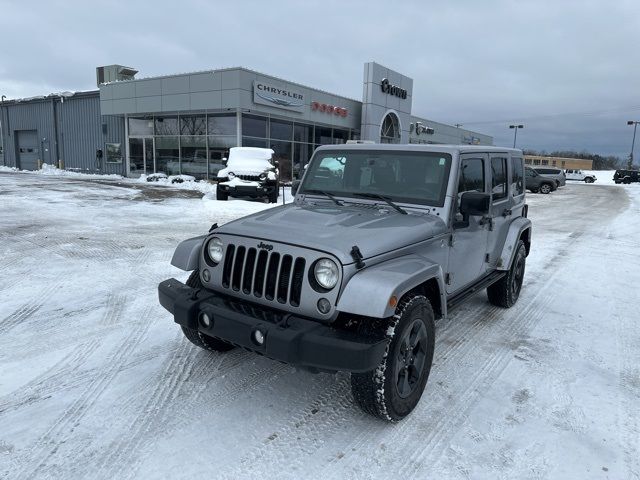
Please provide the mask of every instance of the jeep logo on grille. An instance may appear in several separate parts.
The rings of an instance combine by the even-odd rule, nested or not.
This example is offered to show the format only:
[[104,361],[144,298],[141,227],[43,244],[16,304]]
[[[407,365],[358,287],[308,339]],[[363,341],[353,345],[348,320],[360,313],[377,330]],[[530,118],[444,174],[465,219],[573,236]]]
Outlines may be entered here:
[[266,250],[270,252],[272,249],[273,251],[273,245],[269,244],[266,244],[262,242],[260,242],[257,246],[257,248]]

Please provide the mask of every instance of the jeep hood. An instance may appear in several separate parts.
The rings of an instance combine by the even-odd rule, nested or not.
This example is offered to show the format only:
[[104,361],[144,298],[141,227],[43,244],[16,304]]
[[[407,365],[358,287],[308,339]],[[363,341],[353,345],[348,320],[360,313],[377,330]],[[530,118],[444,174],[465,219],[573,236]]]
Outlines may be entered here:
[[415,243],[447,231],[443,220],[435,215],[410,213],[406,216],[387,208],[374,208],[372,204],[360,206],[314,205],[299,205],[291,204],[270,209],[227,223],[218,229],[217,233],[256,238],[256,244],[274,242],[290,244],[331,253],[345,265],[355,262],[349,253],[353,246],[358,246],[365,259]]

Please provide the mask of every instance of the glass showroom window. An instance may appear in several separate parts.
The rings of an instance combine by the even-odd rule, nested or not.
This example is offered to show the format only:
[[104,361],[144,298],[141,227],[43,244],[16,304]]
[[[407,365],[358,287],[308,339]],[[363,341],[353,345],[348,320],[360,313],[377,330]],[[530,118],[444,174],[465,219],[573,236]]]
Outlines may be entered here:
[[173,135],[179,135],[179,126],[177,117],[155,117],[155,135],[160,135],[164,136]]
[[208,122],[208,135],[236,135],[237,129],[237,119],[236,114],[223,114],[221,115],[209,115],[207,120]]
[[271,119],[270,124],[270,138],[272,139],[289,141],[292,139],[293,127],[293,123],[281,120]]
[[215,179],[219,170],[223,168],[225,164],[224,160],[228,158],[230,148],[236,146],[236,136],[208,136],[208,155],[209,161],[208,170],[210,179]]
[[179,148],[179,137],[175,136],[169,136],[165,137],[155,137],[155,148],[156,172],[162,172],[168,175],[176,175],[180,173]]
[[180,116],[180,134],[193,136],[200,135],[206,135],[207,124],[207,120],[205,116]]
[[182,136],[180,139],[180,151],[181,155],[180,172],[186,175],[191,175],[199,179],[206,179],[207,175],[207,161],[206,136]]
[[315,144],[332,144],[332,128],[327,128],[315,126]]
[[314,125],[300,124],[296,123],[294,127],[294,141],[298,142],[309,143],[314,143]]
[[267,136],[267,118],[249,115],[242,115],[242,135],[244,136],[266,138]]
[[153,135],[154,131],[154,122],[152,118],[128,118],[129,126],[129,136],[142,136]]
[[292,180],[292,142],[272,141],[270,146],[274,151],[274,160],[279,162],[279,171],[281,180],[287,182]]

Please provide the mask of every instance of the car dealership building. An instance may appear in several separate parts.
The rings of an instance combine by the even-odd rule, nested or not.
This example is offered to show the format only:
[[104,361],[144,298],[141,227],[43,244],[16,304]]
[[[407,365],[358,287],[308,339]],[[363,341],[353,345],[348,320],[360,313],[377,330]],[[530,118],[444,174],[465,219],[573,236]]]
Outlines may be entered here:
[[234,68],[140,79],[135,79],[136,69],[114,65],[97,68],[98,90],[72,93],[67,92],[26,99],[3,101],[0,109],[1,137],[0,164],[26,169],[38,169],[44,162],[75,171],[113,173],[131,176],[155,173],[186,174],[201,178],[213,178],[231,146],[268,147],[274,149],[284,179],[296,178],[318,145],[344,143],[349,140],[365,140],[380,143],[435,143],[492,145],[492,137],[412,115],[413,79],[373,62],[364,65],[363,96],[361,101],[348,98],[243,68]]

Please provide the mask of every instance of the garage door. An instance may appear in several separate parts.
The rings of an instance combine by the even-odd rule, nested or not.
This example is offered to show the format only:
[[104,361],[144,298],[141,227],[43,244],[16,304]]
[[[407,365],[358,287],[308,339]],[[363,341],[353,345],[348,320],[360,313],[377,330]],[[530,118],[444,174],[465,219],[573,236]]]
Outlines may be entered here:
[[17,141],[18,143],[17,148],[18,168],[25,170],[38,170],[39,146],[37,130],[21,130],[16,132],[17,134]]

